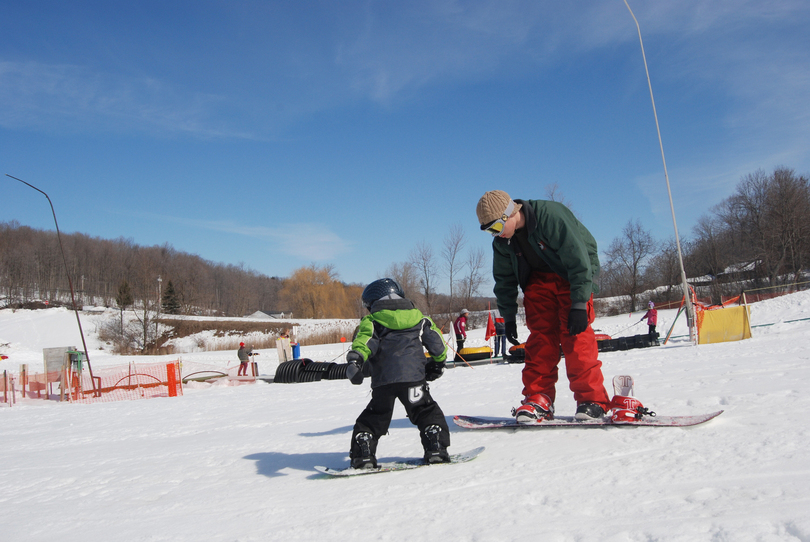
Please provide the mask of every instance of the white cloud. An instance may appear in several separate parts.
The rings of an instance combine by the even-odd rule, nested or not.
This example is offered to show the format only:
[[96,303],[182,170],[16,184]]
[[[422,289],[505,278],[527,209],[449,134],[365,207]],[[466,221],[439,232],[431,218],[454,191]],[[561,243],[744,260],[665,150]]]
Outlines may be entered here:
[[202,137],[251,137],[247,132],[231,129],[211,118],[223,106],[224,98],[197,92],[186,93],[154,78],[146,77],[138,79],[99,72],[77,65],[0,61],[0,125],[12,129],[68,130],[73,131],[93,130],[118,131],[140,130],[190,134]]
[[207,220],[191,219],[142,213],[135,213],[139,216],[147,216],[151,219],[165,221],[183,225],[192,228],[221,232],[263,240],[269,243],[268,250],[273,253],[279,253],[309,261],[325,261],[333,259],[352,250],[352,243],[342,238],[331,230],[329,226],[315,223],[286,223],[274,228],[262,226],[245,226],[228,220]]

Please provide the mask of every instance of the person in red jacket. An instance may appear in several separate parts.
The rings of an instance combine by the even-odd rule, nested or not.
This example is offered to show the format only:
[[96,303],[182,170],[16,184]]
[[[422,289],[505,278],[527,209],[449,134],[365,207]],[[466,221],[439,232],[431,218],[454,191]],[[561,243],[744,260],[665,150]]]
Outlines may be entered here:
[[642,320],[647,320],[648,326],[648,333],[651,338],[656,334],[657,316],[657,310],[653,307],[655,307],[654,302],[650,301],[648,305],[649,309],[641,319]]
[[462,309],[461,313],[454,323],[454,329],[457,346],[457,353],[464,348],[464,343],[467,337],[466,326],[467,328],[467,316],[470,312],[466,309]]

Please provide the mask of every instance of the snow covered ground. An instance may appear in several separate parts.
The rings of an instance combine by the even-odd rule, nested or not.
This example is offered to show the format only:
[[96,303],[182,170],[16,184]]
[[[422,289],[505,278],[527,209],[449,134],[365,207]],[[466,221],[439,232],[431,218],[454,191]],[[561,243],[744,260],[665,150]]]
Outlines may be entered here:
[[[463,430],[450,423],[453,414],[504,416],[521,400],[520,365],[496,364],[451,369],[430,387],[452,427],[452,453],[485,445],[486,451],[471,463],[336,480],[314,472],[313,465],[346,466],[351,425],[370,397],[368,384],[353,386],[343,380],[299,384],[195,385],[181,397],[86,405],[28,400],[0,408],[0,541],[311,541],[315,540],[578,541],[810,541],[810,348],[810,291],[755,304],[752,308],[752,340],[695,347],[688,344],[682,317],[668,346],[601,354],[606,381],[621,373],[636,378],[636,396],[661,415],[698,414],[724,409],[726,413],[706,424],[690,428],[626,428],[488,432]],[[0,367],[16,372],[22,362],[40,368],[43,347],[81,345],[73,313],[53,309],[45,311],[0,311],[0,353],[9,356]],[[381,439],[377,455],[383,460],[414,457],[421,453],[418,435],[398,405],[389,435]],[[645,332],[637,314],[598,319],[594,327],[614,337]],[[93,365],[124,364],[131,359],[99,351],[93,315],[81,315]],[[344,344],[302,348],[302,356],[326,362],[342,355]],[[182,359],[234,365],[234,352],[180,354]],[[571,415],[575,406],[564,375],[558,385],[557,412]],[[260,371],[272,375],[278,359],[272,349],[260,354]],[[668,330],[676,311],[660,311],[659,332]],[[474,330],[469,346],[483,345],[483,330]]]

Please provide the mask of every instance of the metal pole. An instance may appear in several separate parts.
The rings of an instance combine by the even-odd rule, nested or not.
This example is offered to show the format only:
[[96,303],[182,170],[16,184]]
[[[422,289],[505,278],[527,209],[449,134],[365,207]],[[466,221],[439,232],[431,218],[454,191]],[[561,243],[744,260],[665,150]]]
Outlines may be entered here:
[[49,202],[52,212],[56,228],[58,241],[66,274],[69,284],[73,309],[75,314],[84,350],[85,356],[90,374],[94,392],[96,391],[95,385],[95,381],[90,362],[85,339],[75,299],[74,289],[62,243],[60,232],[54,208],[49,196],[43,191],[27,182],[13,176],[6,174],[10,178],[17,180],[43,194]]
[[694,308],[692,302],[684,268],[682,252],[678,231],[670,185],[660,130],[647,63],[639,24],[628,3],[624,0],[625,4],[630,12],[633,19],[637,27],[642,54],[652,105],[662,158],[667,190],[669,198],[678,254],[681,278],[685,299],[685,304],[688,324],[690,332],[690,340],[696,345],[697,339],[694,327]]

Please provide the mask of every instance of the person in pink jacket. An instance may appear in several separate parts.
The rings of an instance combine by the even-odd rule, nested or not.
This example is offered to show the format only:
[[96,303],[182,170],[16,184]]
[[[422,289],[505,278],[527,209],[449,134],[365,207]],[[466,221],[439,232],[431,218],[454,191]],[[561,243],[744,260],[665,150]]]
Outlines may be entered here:
[[657,310],[653,307],[655,307],[654,303],[651,300],[648,305],[649,309],[641,319],[642,320],[647,320],[649,330],[648,333],[651,337],[656,334],[657,316]]

